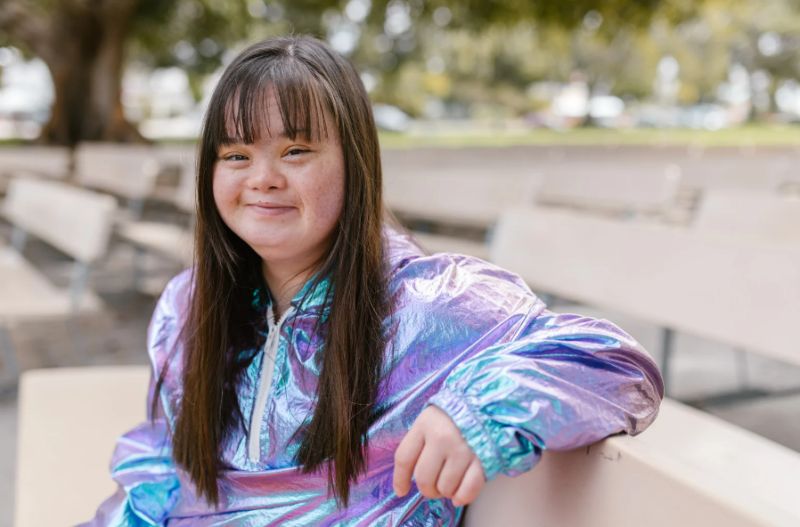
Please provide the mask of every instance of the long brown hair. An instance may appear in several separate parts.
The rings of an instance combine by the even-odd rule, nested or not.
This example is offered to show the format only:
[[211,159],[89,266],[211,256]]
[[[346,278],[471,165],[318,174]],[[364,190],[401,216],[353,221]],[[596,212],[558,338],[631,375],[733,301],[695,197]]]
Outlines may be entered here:
[[319,264],[315,280],[330,279],[327,299],[331,312],[325,325],[316,328],[324,333],[324,349],[318,352],[321,368],[317,392],[317,404],[309,425],[297,431],[302,441],[297,458],[306,472],[328,469],[329,486],[340,504],[348,504],[350,485],[365,468],[367,432],[376,415],[376,402],[386,340],[381,326],[389,311],[382,231],[382,179],[378,139],[369,100],[356,70],[349,62],[312,37],[301,36],[268,39],[246,49],[227,67],[209,103],[199,147],[195,264],[190,311],[181,335],[184,348],[183,392],[172,440],[175,461],[187,471],[200,494],[212,503],[219,504],[218,480],[224,467],[220,456],[223,443],[237,427],[244,431],[245,420],[238,405],[236,389],[242,373],[264,343],[262,313],[252,307],[252,292],[264,286],[259,256],[225,225],[216,207],[212,191],[212,178],[219,147],[234,128],[239,140],[251,144],[263,131],[267,92],[270,88],[277,99],[286,134],[291,137],[301,133],[326,133],[325,116],[329,115],[340,138],[345,162],[344,204],[329,251]]

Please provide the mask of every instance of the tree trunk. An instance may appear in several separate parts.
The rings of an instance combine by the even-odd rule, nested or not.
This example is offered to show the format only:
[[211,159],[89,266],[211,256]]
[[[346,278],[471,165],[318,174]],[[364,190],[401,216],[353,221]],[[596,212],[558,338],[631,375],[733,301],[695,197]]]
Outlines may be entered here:
[[136,1],[122,2],[118,0],[113,2],[105,2],[106,6],[70,11],[65,9],[54,18],[47,44],[51,51],[43,57],[51,72],[55,89],[55,98],[50,119],[43,129],[40,140],[47,143],[73,146],[81,141],[139,142],[144,140],[136,128],[125,119],[121,102],[121,82],[123,70],[125,41],[128,33],[128,21],[135,7]]
[[24,43],[46,63],[51,73],[55,95],[49,122],[42,129],[40,142],[72,146],[81,141],[139,142],[144,140],[137,128],[125,119],[121,102],[121,83],[124,60],[124,49],[129,29],[129,21],[135,13],[139,0],[106,0],[62,1],[54,3],[49,15],[41,11],[29,11],[24,2],[2,0],[6,5],[0,5],[0,29],[4,29]]

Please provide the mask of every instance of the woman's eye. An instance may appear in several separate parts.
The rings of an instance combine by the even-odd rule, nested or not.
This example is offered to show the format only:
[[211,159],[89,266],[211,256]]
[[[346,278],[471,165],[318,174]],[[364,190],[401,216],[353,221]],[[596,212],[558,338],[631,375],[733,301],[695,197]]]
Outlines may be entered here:
[[292,157],[300,155],[305,153],[309,151],[307,149],[299,148],[292,148],[287,151],[287,156]]
[[247,159],[245,155],[239,154],[228,154],[221,156],[223,160],[228,161],[243,161]]

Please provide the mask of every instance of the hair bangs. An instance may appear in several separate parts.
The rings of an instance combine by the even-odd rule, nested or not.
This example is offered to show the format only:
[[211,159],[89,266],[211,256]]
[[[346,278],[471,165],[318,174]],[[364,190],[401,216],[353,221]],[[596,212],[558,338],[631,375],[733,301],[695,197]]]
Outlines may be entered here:
[[[326,115],[331,114],[333,110],[328,92],[321,81],[301,62],[288,58],[260,68],[254,64],[252,69],[244,69],[240,75],[229,78],[229,88],[222,91],[230,94],[225,105],[217,136],[221,138],[221,143],[236,143],[253,144],[264,136],[285,136],[293,140],[298,137],[314,141],[328,138],[329,130]],[[275,123],[270,121],[270,104],[277,104],[281,122]]]

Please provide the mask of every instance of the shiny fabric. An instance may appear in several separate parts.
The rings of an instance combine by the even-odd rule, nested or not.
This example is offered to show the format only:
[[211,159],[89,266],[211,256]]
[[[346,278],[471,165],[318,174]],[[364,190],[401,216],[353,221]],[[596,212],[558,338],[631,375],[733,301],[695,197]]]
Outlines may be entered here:
[[[120,438],[110,467],[120,490],[99,507],[96,517],[85,525],[254,526],[456,526],[464,511],[446,499],[428,500],[415,489],[400,499],[392,490],[393,457],[397,446],[420,412],[431,403],[448,413],[479,458],[489,480],[500,474],[515,475],[533,468],[544,451],[578,448],[618,432],[639,433],[654,420],[664,390],[658,369],[646,352],[628,335],[607,321],[550,312],[518,276],[476,258],[450,254],[424,255],[405,235],[386,229],[391,292],[396,307],[384,326],[392,336],[386,354],[386,373],[378,401],[385,412],[369,431],[368,470],[352,487],[350,507],[338,511],[324,474],[302,474],[295,460],[299,445],[291,436],[313,414],[321,338],[312,330],[319,316],[325,318],[324,293],[329,284],[324,280],[311,292],[307,283],[292,302],[295,312],[281,328],[272,381],[260,435],[260,458],[256,464],[248,459],[247,431],[239,431],[223,447],[223,459],[230,467],[221,483],[221,503],[216,510],[197,497],[187,476],[173,464],[167,430],[174,421],[181,396],[181,351],[177,333],[187,311],[190,274],[186,271],[171,281],[157,305],[148,334],[149,355],[157,373],[170,360],[158,415]],[[244,418],[250,423],[264,352],[252,361],[238,390]],[[256,292],[256,302],[270,302],[262,297]]]

